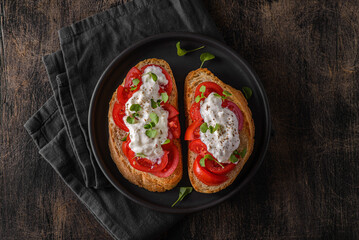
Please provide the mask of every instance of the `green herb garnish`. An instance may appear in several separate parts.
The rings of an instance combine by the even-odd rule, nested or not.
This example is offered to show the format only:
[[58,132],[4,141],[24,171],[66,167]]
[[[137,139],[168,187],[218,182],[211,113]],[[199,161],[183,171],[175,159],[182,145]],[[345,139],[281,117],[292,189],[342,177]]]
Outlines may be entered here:
[[132,104],[130,108],[131,111],[137,112],[141,110],[141,106],[138,104]]
[[230,159],[231,162],[234,163],[238,162],[239,159],[233,154],[231,154]]
[[201,123],[200,129],[202,133],[206,133],[207,129],[208,131],[208,126],[206,122],[205,121],[202,125]]
[[205,61],[211,60],[215,58],[216,57],[212,54],[207,52],[206,53],[202,53],[200,56],[200,59],[202,63],[201,64],[200,68],[202,68],[203,65]]
[[245,148],[238,154],[243,158],[245,156],[247,152],[247,148]]
[[201,99],[200,95],[199,95],[195,98],[195,102],[198,103]]
[[232,94],[231,93],[227,91],[224,91],[222,92],[223,96],[217,93],[214,93],[214,96],[221,98],[222,98],[222,100],[228,99],[227,98],[227,96],[231,96]]
[[223,90],[223,94],[226,96],[230,96],[233,95],[229,92],[225,90],[224,92]]
[[183,56],[190,52],[193,52],[201,49],[205,47],[206,46],[202,46],[198,48],[190,50],[186,50],[181,48],[180,46],[180,42],[177,42],[176,45],[177,51],[177,55],[179,56]]
[[133,124],[135,122],[135,118],[131,116],[128,116],[126,119],[126,120],[129,124]]
[[128,136],[128,135],[129,134],[125,135],[126,136],[119,140],[124,141],[126,141]]
[[144,158],[147,156],[145,154],[141,153],[136,153],[135,156],[138,157]]
[[130,91],[133,91],[137,89],[137,85],[139,84],[140,80],[136,78],[132,80],[133,85],[130,89]]
[[191,187],[180,187],[179,196],[177,200],[173,203],[171,207],[174,207],[178,202],[183,200],[185,196],[186,196],[192,192],[193,188]]
[[157,80],[157,75],[151,72],[149,74],[154,82],[158,81]]
[[145,134],[150,138],[155,138],[157,134],[157,130],[155,129],[150,129],[146,130]]
[[243,87],[242,90],[243,93],[246,99],[248,99],[252,96],[252,92],[251,88],[247,87]]
[[195,101],[196,103],[201,102],[199,101],[203,98],[205,98],[204,93],[206,91],[206,87],[203,85],[202,85],[199,90],[201,93],[201,95],[198,95],[195,99]]
[[209,127],[210,133],[212,133],[212,134],[217,130],[218,130],[220,126],[221,125],[217,123],[215,126],[216,127],[210,126]]
[[202,158],[200,160],[200,165],[203,167],[205,167],[205,160],[207,159],[212,160],[219,164],[223,169],[224,167],[224,166],[214,158],[213,157],[212,155],[208,154],[207,154]]
[[168,97],[169,98],[167,93],[166,92],[162,92],[164,93],[161,93],[161,97],[163,102],[166,103],[168,101]]
[[151,112],[149,116],[150,116],[150,118],[154,124],[157,124],[159,120],[159,118],[157,114],[153,112]]
[[170,143],[170,139],[166,139],[168,140],[164,140],[166,141],[161,144],[164,145]]
[[157,108],[157,102],[155,102],[152,98],[151,101],[151,106],[153,109]]

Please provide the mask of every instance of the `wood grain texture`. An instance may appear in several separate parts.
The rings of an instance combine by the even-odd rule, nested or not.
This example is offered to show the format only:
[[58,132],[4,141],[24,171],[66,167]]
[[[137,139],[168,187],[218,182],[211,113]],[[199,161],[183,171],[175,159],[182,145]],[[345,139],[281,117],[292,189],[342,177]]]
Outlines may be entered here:
[[[255,69],[263,83],[269,98],[275,135],[272,140],[264,163],[255,177],[245,189],[229,200],[213,208],[190,215],[180,225],[157,237],[164,239],[359,239],[359,149],[359,85],[358,76],[359,3],[354,1],[322,1],[206,0],[205,3],[228,44],[238,51]],[[1,127],[0,142],[0,239],[112,239],[41,157],[22,126],[27,119],[50,97],[51,92],[40,57],[59,48],[57,29],[106,9],[122,2],[114,0],[81,0],[77,1],[63,0],[16,1],[6,0],[1,4],[1,66],[0,99]]]

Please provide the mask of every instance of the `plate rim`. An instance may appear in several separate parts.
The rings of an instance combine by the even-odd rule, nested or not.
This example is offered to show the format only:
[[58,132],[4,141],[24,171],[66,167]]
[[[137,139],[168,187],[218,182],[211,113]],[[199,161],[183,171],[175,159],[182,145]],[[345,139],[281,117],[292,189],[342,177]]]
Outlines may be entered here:
[[[212,37],[198,33],[186,32],[168,32],[150,36],[136,42],[132,45],[125,49],[115,57],[102,73],[93,91],[90,102],[88,116],[88,131],[91,149],[99,167],[109,182],[126,197],[135,202],[143,206],[162,212],[179,214],[196,212],[208,208],[212,207],[228,199],[241,190],[254,176],[258,171],[263,162],[267,152],[271,136],[271,131],[272,127],[269,103],[268,98],[262,83],[254,70],[247,61],[240,56],[235,50],[224,43]],[[129,54],[137,48],[149,42],[173,37],[186,38],[209,42],[226,50],[230,53],[246,67],[250,76],[258,82],[259,89],[264,101],[264,107],[266,119],[265,124],[266,130],[264,136],[263,149],[259,154],[258,159],[243,180],[231,191],[222,197],[206,204],[200,206],[184,208],[173,208],[149,202],[133,194],[124,187],[114,182],[111,176],[107,172],[103,163],[100,159],[99,153],[96,151],[93,127],[92,128],[94,118],[93,116],[96,96],[100,93],[98,90],[102,83],[106,79],[107,75],[111,73],[114,67],[123,56]]]

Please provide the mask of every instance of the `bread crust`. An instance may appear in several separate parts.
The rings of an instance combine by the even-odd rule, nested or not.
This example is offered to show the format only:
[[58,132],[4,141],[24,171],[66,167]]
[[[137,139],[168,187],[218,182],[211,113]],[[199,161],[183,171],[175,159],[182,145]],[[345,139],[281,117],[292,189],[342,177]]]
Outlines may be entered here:
[[[181,146],[179,138],[171,141],[177,146],[179,153],[179,162],[177,167],[171,175],[165,178],[161,178],[149,173],[143,172],[136,169],[131,166],[127,158],[122,151],[122,141],[119,140],[126,136],[127,132],[122,130],[114,123],[112,115],[113,106],[116,101],[116,95],[117,91],[116,89],[109,104],[108,120],[109,126],[109,146],[112,158],[122,175],[130,182],[138,186],[153,192],[163,192],[171,189],[175,187],[181,179],[183,170]],[[175,107],[178,111],[178,93],[174,77],[171,69],[168,63],[161,59],[152,58],[141,61],[135,66],[139,69],[148,64],[155,64],[164,68],[170,74],[172,81],[172,91],[169,97],[169,103]],[[124,86],[124,82],[120,85]]]
[[216,186],[209,186],[201,182],[195,175],[193,171],[193,163],[197,156],[197,154],[188,149],[188,173],[192,185],[197,192],[206,193],[214,193],[224,189],[230,185],[236,178],[249,158],[253,150],[255,129],[251,111],[248,106],[247,100],[240,91],[224,83],[205,67],[189,72],[185,80],[184,92],[185,92],[185,112],[187,128],[192,122],[189,113],[191,107],[195,100],[195,89],[200,83],[210,81],[215,83],[233,95],[226,97],[231,101],[235,103],[242,111],[244,118],[243,127],[239,134],[240,140],[240,145],[238,149],[239,152],[246,148],[247,148],[247,152],[243,159],[239,161],[234,169],[227,174],[228,180],[221,184]]

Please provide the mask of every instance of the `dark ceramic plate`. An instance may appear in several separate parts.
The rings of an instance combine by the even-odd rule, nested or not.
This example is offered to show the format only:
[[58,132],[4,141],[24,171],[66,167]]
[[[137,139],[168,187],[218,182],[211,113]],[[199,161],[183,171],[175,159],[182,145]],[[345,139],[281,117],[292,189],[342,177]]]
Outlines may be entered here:
[[[135,202],[156,210],[172,213],[189,213],[213,206],[227,199],[239,191],[254,175],[263,161],[270,138],[271,125],[268,101],[262,85],[256,74],[242,58],[232,49],[218,41],[203,35],[188,33],[166,33],[147,38],[135,44],[124,51],[112,62],[102,75],[94,91],[91,101],[89,116],[89,131],[92,148],[101,169],[111,183],[126,196]],[[205,62],[204,66],[210,70],[221,80],[237,89],[247,86],[253,90],[253,95],[248,102],[253,115],[255,126],[255,143],[253,153],[234,183],[226,189],[214,194],[203,194],[194,191],[174,207],[170,207],[178,197],[180,186],[191,186],[187,172],[187,143],[182,140],[183,166],[183,177],[179,184],[173,190],[162,193],[153,193],[130,183],[121,175],[111,158],[108,145],[108,122],[107,118],[109,103],[113,93],[122,82],[130,68],[142,60],[149,58],[158,58],[166,60],[169,64],[175,77],[178,90],[181,128],[181,135],[183,140],[185,131],[184,102],[182,97],[184,93],[184,81],[187,74],[200,66],[200,55],[204,52],[210,52],[217,57],[213,60]],[[205,48],[182,57],[177,56],[175,44],[181,40],[181,48],[194,49],[205,44]]]

